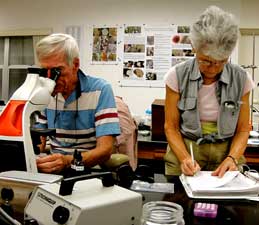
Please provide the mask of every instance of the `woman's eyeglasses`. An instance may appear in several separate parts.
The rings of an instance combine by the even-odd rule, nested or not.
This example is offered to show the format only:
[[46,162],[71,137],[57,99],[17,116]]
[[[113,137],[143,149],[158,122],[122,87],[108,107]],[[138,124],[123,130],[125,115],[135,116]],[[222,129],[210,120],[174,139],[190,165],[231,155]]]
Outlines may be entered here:
[[227,60],[218,61],[214,61],[204,60],[198,59],[198,63],[203,66],[207,66],[207,67],[211,66],[215,66],[219,67],[217,66],[222,66],[227,63]]
[[[61,68],[58,67],[54,67],[50,69],[45,68],[41,68],[40,71],[40,76],[45,77],[47,77],[55,81],[57,81],[57,80],[61,73]],[[50,70],[50,76],[48,76],[48,70]]]

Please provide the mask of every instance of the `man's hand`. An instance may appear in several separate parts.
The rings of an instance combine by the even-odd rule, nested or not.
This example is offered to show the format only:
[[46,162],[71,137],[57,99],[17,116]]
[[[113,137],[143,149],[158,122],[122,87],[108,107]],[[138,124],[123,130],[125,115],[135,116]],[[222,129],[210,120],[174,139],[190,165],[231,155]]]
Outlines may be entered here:
[[72,156],[64,155],[57,153],[55,154],[53,154],[38,158],[36,162],[37,162],[37,166],[39,170],[40,171],[46,173],[59,173],[70,165],[72,160]]
[[191,176],[195,175],[196,172],[200,171],[200,167],[198,163],[195,160],[193,164],[193,162],[191,158],[192,157],[188,157],[186,158],[182,161],[181,166],[182,173],[186,175]]

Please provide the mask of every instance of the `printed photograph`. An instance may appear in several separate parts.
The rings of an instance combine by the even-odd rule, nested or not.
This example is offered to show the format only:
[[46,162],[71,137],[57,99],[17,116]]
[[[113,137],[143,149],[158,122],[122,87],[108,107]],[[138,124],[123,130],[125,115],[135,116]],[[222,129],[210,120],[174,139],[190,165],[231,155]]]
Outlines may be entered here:
[[190,33],[190,27],[188,26],[178,26],[177,28],[177,32],[180,33]]
[[154,45],[154,36],[147,36],[147,45]]
[[145,49],[145,45],[143,44],[125,44],[124,47],[124,52],[127,53],[144,53]]
[[147,72],[146,75],[146,80],[157,80],[157,74],[152,72]]
[[188,35],[181,35],[177,34],[173,36],[172,39],[172,43],[175,44],[191,44],[191,42]]
[[124,33],[126,34],[128,34],[133,33],[131,34],[141,33],[141,26],[127,26],[126,28],[125,26]]
[[147,47],[146,50],[146,56],[154,56],[154,47]]

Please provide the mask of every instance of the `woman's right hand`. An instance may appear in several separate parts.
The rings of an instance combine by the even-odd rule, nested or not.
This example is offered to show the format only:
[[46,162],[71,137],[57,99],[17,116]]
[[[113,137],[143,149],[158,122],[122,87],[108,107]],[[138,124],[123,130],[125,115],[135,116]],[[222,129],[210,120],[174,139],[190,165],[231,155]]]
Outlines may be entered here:
[[193,164],[193,162],[191,157],[186,157],[181,163],[181,169],[182,173],[186,175],[191,176],[195,175],[195,173],[197,173],[201,169],[199,165],[195,160]]

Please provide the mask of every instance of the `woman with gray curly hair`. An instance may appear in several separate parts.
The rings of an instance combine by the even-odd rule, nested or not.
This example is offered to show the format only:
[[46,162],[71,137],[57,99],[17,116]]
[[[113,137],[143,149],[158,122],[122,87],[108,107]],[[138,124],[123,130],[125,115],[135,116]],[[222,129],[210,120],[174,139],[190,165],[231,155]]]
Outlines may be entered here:
[[233,15],[215,6],[210,6],[202,13],[196,22],[192,25],[191,32],[191,41],[196,57],[172,67],[165,76],[166,90],[165,113],[165,132],[168,143],[167,153],[165,155],[165,174],[169,177],[172,175],[179,175],[183,173],[187,175],[193,175],[200,170],[206,170],[213,171],[212,175],[222,177],[226,171],[238,170],[238,165],[245,162],[244,153],[249,135],[249,114],[250,110],[249,105],[249,94],[255,85],[250,76],[241,68],[237,65],[232,64],[228,61],[231,54],[236,45],[238,37],[238,27]]

